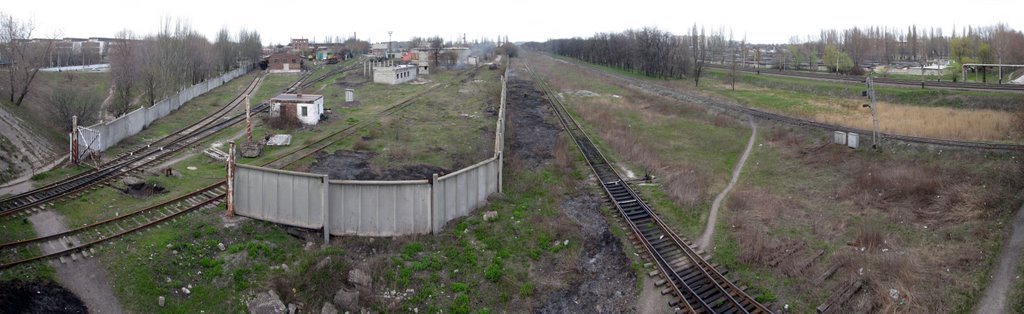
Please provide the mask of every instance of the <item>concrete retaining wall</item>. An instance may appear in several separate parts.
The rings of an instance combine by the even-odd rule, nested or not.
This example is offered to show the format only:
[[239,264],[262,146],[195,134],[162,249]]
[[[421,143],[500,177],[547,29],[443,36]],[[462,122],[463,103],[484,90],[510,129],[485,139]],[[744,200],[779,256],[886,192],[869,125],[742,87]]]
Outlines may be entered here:
[[[496,127],[494,157],[439,178],[435,173],[433,180],[387,181],[328,180],[326,175],[286,171],[252,166],[238,165],[235,177],[236,189],[233,196],[235,212],[244,216],[294,226],[316,229],[323,227],[330,235],[389,236],[434,233],[440,232],[449,221],[468,215],[473,210],[485,204],[489,196],[501,191],[505,120],[506,90],[505,75],[502,79],[502,92]],[[318,200],[323,200],[323,205],[319,206]]]
[[155,121],[171,113],[185,103],[231,80],[247,73],[253,67],[244,67],[226,73],[222,75],[183,89],[177,93],[149,107],[143,107],[108,122],[101,122],[85,128],[97,131],[101,139],[95,140],[92,135],[80,137],[79,154],[83,154],[88,151],[101,152],[115,145],[125,138],[135,135]]

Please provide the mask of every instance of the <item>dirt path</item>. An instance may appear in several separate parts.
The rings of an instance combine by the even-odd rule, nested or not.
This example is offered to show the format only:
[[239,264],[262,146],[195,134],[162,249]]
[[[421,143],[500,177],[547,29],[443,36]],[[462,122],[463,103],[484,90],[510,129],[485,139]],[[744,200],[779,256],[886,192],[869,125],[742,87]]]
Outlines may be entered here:
[[[91,313],[120,313],[124,312],[112,291],[106,275],[106,269],[95,257],[84,257],[80,254],[76,253],[74,258],[65,257],[59,260],[50,261],[56,272],[57,281],[80,298],[86,305]],[[51,210],[44,210],[29,217],[37,234],[41,236],[55,234],[67,230],[62,217],[58,214]],[[50,253],[66,249],[57,245],[48,245],[43,248],[45,253]],[[63,241],[78,243],[78,239],[70,238]]]
[[1016,276],[1022,253],[1024,250],[1024,204],[1014,217],[1011,237],[1007,241],[1001,252],[997,267],[991,275],[992,280],[989,285],[985,290],[976,313],[1008,313],[1008,297],[1013,287],[1017,281]]
[[729,192],[733,189],[739,178],[740,174],[751,151],[756,138],[757,131],[757,127],[752,118],[749,119],[752,130],[751,136],[744,151],[734,169],[730,180],[725,188],[713,201],[705,230],[697,243],[701,250],[706,251],[710,247],[717,220],[719,208],[722,202]]

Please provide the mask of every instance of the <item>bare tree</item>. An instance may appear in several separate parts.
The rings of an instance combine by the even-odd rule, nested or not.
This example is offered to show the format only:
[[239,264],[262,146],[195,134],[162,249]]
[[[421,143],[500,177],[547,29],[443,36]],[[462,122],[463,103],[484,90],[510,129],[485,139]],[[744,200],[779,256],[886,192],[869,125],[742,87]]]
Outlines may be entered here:
[[690,34],[691,57],[693,58],[693,72],[695,83],[695,87],[698,87],[708,49],[707,40],[705,36],[705,32],[702,26],[699,33],[698,33],[696,24],[694,24]]
[[217,63],[218,70],[226,72],[231,70],[237,63],[238,56],[236,47],[237,43],[233,42],[227,28],[223,28],[218,31],[214,45],[213,43],[213,48],[218,64]]
[[115,116],[120,116],[130,111],[132,100],[140,78],[138,72],[141,65],[138,62],[139,58],[137,49],[138,43],[133,34],[130,30],[125,30],[118,33],[115,37],[116,39],[110,49],[110,54],[111,68],[109,73],[115,96],[112,103],[108,107],[108,112]]
[[31,41],[34,24],[31,20],[22,21],[0,11],[0,58],[10,63],[6,69],[9,88],[9,99],[15,106],[20,106],[28,93],[37,73],[46,63],[46,57],[52,49],[54,40]]
[[46,109],[57,119],[59,124],[63,126],[64,131],[71,131],[72,116],[77,116],[79,125],[91,125],[97,121],[102,100],[100,96],[93,91],[83,88],[77,88],[64,84],[60,84],[55,89],[48,97],[48,104]]
[[429,43],[431,58],[433,62],[433,66],[435,69],[439,67],[440,60],[440,53],[444,47],[444,43],[443,39],[439,36],[435,36],[428,39]]

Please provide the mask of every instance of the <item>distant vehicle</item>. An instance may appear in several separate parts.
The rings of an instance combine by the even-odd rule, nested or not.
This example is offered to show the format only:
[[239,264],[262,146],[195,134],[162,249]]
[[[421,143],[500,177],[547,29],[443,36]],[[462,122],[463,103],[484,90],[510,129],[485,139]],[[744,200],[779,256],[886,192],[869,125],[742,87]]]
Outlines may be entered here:
[[327,59],[327,64],[336,64],[340,61],[339,60],[336,56],[332,56]]

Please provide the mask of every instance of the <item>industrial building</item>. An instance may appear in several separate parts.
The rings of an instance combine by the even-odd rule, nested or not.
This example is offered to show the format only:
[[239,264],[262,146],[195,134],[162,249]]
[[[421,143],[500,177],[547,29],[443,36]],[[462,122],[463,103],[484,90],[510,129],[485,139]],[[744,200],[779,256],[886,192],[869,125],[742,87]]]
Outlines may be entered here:
[[303,62],[302,58],[297,55],[289,53],[277,53],[270,55],[267,59],[269,72],[274,73],[278,73],[299,72],[302,70]]
[[378,67],[373,68],[373,78],[374,82],[379,83],[395,85],[415,80],[417,76],[417,66],[411,65],[394,65],[396,66]]
[[300,94],[281,94],[271,99],[270,117],[297,118],[302,124],[309,125],[316,125],[322,118],[324,112],[324,100],[322,95]]

